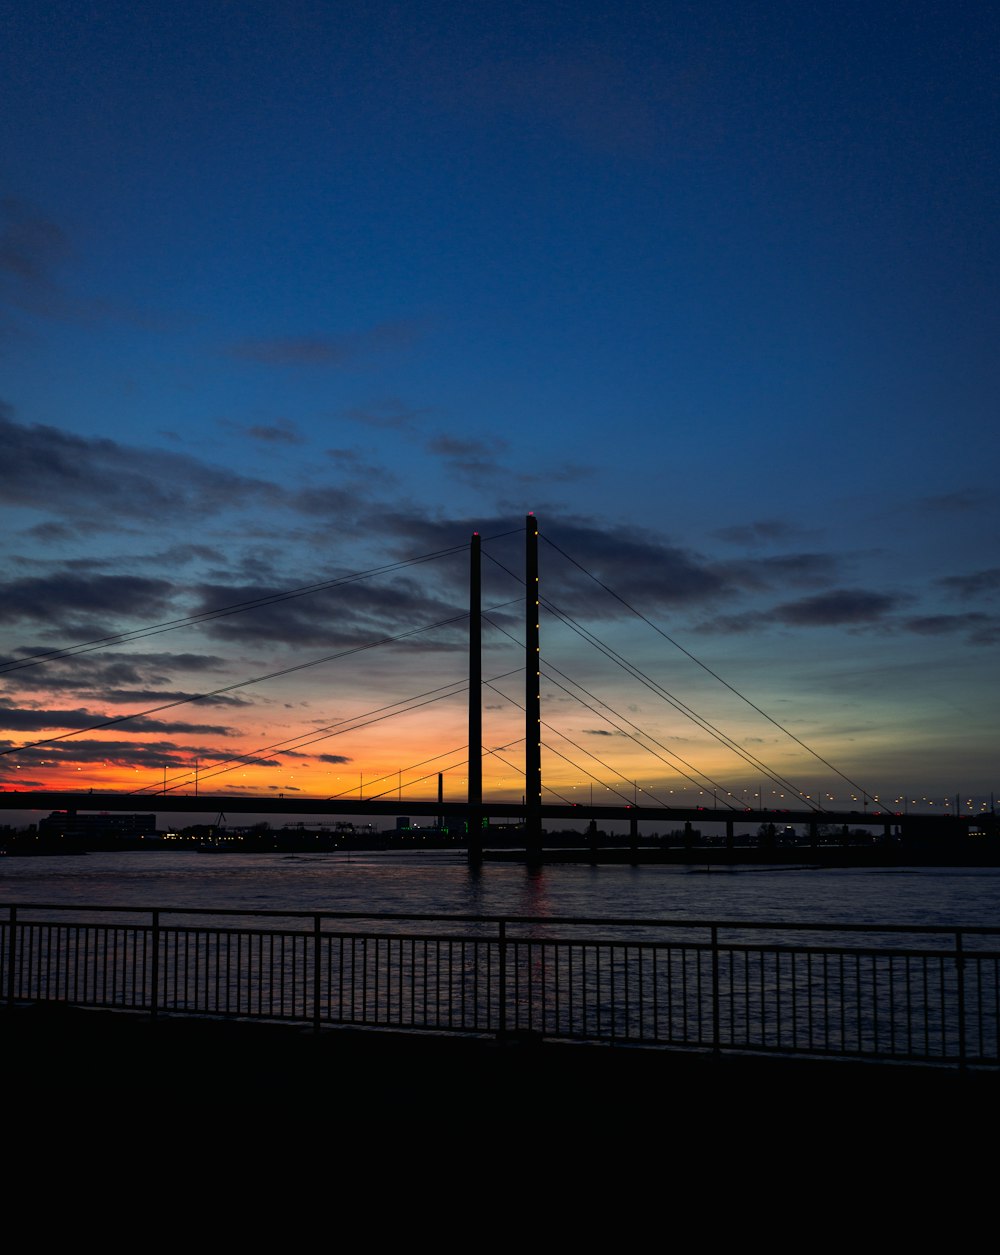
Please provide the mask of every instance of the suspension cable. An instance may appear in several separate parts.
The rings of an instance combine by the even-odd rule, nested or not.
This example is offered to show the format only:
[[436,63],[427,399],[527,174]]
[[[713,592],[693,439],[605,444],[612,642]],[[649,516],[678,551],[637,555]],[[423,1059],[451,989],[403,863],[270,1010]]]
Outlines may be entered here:
[[[601,711],[585,702],[577,695],[546,673],[546,680],[575,700],[586,709],[614,727],[616,731],[630,740],[645,752],[650,754],[700,789],[710,786],[714,795],[719,790],[730,796],[730,790],[707,774],[702,772],[703,779],[699,779],[685,771],[679,769],[676,764],[663,757],[640,740],[639,736],[645,737],[692,772],[698,771],[693,765],[644,731],[622,714],[593,694],[577,681],[566,675],[546,661],[543,665],[543,670],[552,670],[611,712],[618,719],[636,730],[639,737],[621,727]],[[733,804],[731,809],[740,809]],[[732,805],[724,800],[724,805]]]
[[462,545],[425,554],[383,566],[282,592],[276,593],[152,625],[33,655],[27,658],[0,662],[0,674],[137,640],[187,626],[191,626],[338,587],[354,583],[415,565],[421,564],[462,551],[467,547]]
[[[543,598],[542,605],[590,644],[672,706],[676,710],[712,736],[753,768],[760,771],[775,783],[800,797],[814,809],[819,810],[804,793],[757,757],[736,744],[732,739],[643,672],[593,633],[548,600]],[[523,584],[523,580],[489,554],[492,561],[514,579]],[[730,792],[717,782],[713,782],[726,793]],[[677,755],[679,761],[685,761]],[[696,770],[690,763],[691,770]]]
[[[338,721],[309,733],[302,733],[219,761],[206,773],[200,773],[200,778],[210,777],[241,766],[254,765],[260,755],[276,758],[282,753],[292,752],[333,737],[368,726],[375,716],[394,711],[397,706],[405,708],[394,713],[403,714],[418,707],[409,705],[431,697],[438,701],[455,695],[468,685],[466,681],[454,681],[449,684]],[[185,771],[172,779],[170,792],[195,779],[195,772]],[[160,791],[160,785],[147,785],[131,791],[135,794]]]
[[[654,737],[640,728],[620,712],[599,698],[578,681],[570,677],[547,661],[543,660],[543,669],[552,671],[583,692],[594,701],[609,710],[616,718],[627,724],[689,770],[685,771],[678,768],[675,763],[663,759],[635,736],[621,728],[600,711],[590,706],[577,695],[546,674],[546,679],[584,707],[607,722],[613,727],[634,742],[640,749],[656,758],[701,789],[709,785],[717,797],[719,791],[727,795],[731,792],[720,782],[715,780],[705,772],[698,772],[697,768],[674,751],[665,746]],[[513,636],[493,620],[489,620],[492,626],[514,641]],[[606,764],[609,770],[625,779],[621,774]],[[727,802],[723,803],[735,810],[739,808]],[[703,778],[697,778],[688,772],[695,772]],[[775,777],[770,776],[776,783],[780,783]],[[592,755],[597,761],[601,761],[596,755]],[[583,748],[584,753],[591,753]]]
[[[387,718],[409,713],[425,705],[454,696],[468,688],[468,680],[459,680],[335,722],[322,728],[248,751],[243,754],[222,760],[211,769],[198,775],[200,779],[210,778],[252,763],[260,755],[276,758],[281,754],[302,749],[313,744],[368,727]],[[169,792],[196,778],[194,772],[187,771],[173,778]],[[147,785],[130,792],[137,794],[149,792],[154,793],[162,788],[157,785]],[[508,672],[493,678],[499,680],[514,672]],[[337,794],[326,800],[345,795]]]
[[874,795],[855,782],[813,748],[775,719],[664,631],[655,623],[547,537],[542,535],[543,540],[597,584],[633,614],[645,623],[672,645],[775,727],[794,741],[853,788],[858,790],[865,798],[874,801]]
[[[591,752],[580,746],[569,737],[542,720],[542,726],[546,728],[551,732],[567,741],[581,752],[592,758],[611,774],[617,776],[628,783],[632,783],[621,773]],[[545,743],[545,748],[573,766],[575,770],[579,771],[605,787],[609,788],[627,803],[629,799],[611,786],[605,785],[600,779],[547,743]],[[485,685],[523,712],[524,706],[490,683]],[[564,802],[569,800],[563,798]]]
[[733,739],[668,691],[657,681],[650,677],[591,632],[556,607],[547,602],[543,602],[547,609],[565,623],[617,665],[676,709],[734,753],[750,766],[765,775],[780,787],[798,795],[808,801],[804,792],[751,752],[738,745]]
[[445,626],[467,617],[467,611],[424,627],[409,630],[400,634],[352,647],[324,657],[295,665],[215,689],[207,693],[193,695],[138,712],[114,717],[92,725],[16,747],[0,750],[0,756],[23,751],[124,723],[172,708],[208,698],[332,661]]

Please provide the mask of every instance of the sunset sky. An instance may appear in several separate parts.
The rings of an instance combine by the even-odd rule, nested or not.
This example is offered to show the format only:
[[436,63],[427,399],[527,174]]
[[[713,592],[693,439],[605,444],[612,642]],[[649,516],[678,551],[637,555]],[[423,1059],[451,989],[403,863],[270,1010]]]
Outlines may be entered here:
[[[434,793],[439,769],[452,799],[465,791],[467,546],[474,529],[484,536],[487,797],[521,797],[523,528],[529,510],[541,521],[543,779],[561,796],[691,801],[706,793],[778,796],[982,799],[1000,791],[997,764],[1000,568],[997,445],[1000,279],[997,10],[991,4],[940,2],[461,3],[0,1],[0,499],[2,510],[0,750],[64,738],[0,757],[2,788],[193,789],[257,793]],[[322,590],[29,666],[27,657],[319,584]],[[725,745],[663,698],[658,685],[730,739]],[[393,702],[434,702],[361,728]]]

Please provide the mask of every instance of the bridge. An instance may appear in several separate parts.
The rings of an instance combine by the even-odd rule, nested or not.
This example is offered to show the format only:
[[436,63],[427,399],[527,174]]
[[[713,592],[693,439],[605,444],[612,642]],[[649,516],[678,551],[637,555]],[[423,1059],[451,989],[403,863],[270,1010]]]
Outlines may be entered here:
[[[483,760],[488,751],[483,744],[483,698],[482,639],[484,616],[482,604],[482,539],[474,532],[469,545],[468,664],[468,747],[479,747],[467,758],[467,792],[461,800],[444,799],[440,773],[437,796],[403,796],[402,789],[366,798],[353,792],[324,798],[276,793],[258,796],[235,792],[199,792],[197,771],[184,782],[163,783],[163,790],[118,791],[14,790],[0,791],[0,810],[127,812],[151,805],[163,813],[252,814],[298,816],[427,816],[465,826],[470,857],[479,859],[492,816],[516,820],[528,857],[540,858],[548,828],[556,821],[627,823],[633,843],[638,839],[639,823],[724,826],[727,843],[733,843],[737,825],[754,825],[773,834],[780,826],[805,826],[814,844],[819,827],[838,829],[864,828],[902,837],[996,836],[996,812],[961,814],[956,802],[955,814],[925,815],[889,810],[877,797],[838,772],[860,795],[863,809],[827,808],[809,798],[809,804],[781,810],[749,805],[675,755],[674,770],[708,792],[712,806],[668,805],[647,795],[627,801],[620,785],[615,791],[620,802],[578,803],[565,797],[543,801],[541,680],[543,669],[540,641],[541,605],[538,550],[539,524],[533,513],[525,519],[523,636],[524,789],[521,799],[490,799],[483,794]],[[733,739],[718,734],[754,770],[800,799],[790,782],[755,756],[737,749]],[[79,650],[136,639],[138,632],[80,645]],[[192,622],[257,606],[249,604],[192,617]],[[69,733],[2,752],[8,754],[44,745],[74,734]],[[118,726],[140,716],[120,715],[95,727]],[[695,717],[702,729],[714,727],[671,698],[672,705]],[[77,650],[51,651],[54,657],[67,658]],[[282,598],[263,599],[269,605]]]
[[[988,813],[982,815],[934,816],[877,811],[741,809],[737,812],[717,807],[686,807],[556,803],[543,803],[536,809],[545,842],[545,824],[554,821],[580,821],[627,822],[634,834],[639,823],[722,825],[732,837],[738,824],[753,826],[803,826],[813,832],[820,827],[876,829],[889,834],[996,835],[996,817]],[[293,816],[343,816],[384,818],[407,814],[467,822],[473,809],[468,801],[437,801],[428,798],[378,799],[372,800],[233,795],[225,793],[175,794],[144,795],[155,810],[170,814],[255,814]],[[137,801],[135,794],[61,791],[0,792],[0,810],[55,810],[124,813],[136,811]],[[492,815],[517,820],[522,830],[530,812],[525,802],[484,802],[478,809],[485,821]]]

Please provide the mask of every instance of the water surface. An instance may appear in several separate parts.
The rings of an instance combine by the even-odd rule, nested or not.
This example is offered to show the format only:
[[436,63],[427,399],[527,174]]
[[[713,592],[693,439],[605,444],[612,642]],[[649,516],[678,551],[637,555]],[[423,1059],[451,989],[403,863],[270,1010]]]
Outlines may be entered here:
[[625,866],[554,865],[534,870],[512,863],[488,863],[478,870],[470,869],[463,856],[455,852],[290,854],[207,854],[189,850],[0,858],[0,903],[176,908],[365,911],[384,913],[514,914],[540,917],[566,916],[836,923],[873,923],[1000,926],[1000,869],[938,868],[843,869],[790,868],[698,869],[665,865]]

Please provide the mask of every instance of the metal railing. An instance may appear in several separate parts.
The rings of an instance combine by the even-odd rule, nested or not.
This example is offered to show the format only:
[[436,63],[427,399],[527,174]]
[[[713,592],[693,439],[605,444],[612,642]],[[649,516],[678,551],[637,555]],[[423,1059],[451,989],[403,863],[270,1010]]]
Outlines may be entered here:
[[1000,1063],[1000,929],[902,926],[476,916],[366,915],[347,913],[35,906],[0,907],[0,995],[7,1003],[50,1002],[145,1012],[263,1020],[473,1034],[511,1034],[655,1046],[996,1066]]

